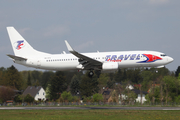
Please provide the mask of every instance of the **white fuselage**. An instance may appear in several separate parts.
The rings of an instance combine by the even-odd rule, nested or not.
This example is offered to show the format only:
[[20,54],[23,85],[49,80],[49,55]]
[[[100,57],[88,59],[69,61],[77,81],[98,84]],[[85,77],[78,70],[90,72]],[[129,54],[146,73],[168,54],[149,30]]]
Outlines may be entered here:
[[[117,62],[118,64],[118,68],[122,68],[139,67],[156,67],[165,65],[173,61],[173,60],[171,57],[167,56],[162,53],[153,51],[125,51],[123,52],[106,52],[86,53],[82,53],[82,54],[94,59],[104,63],[111,62]],[[17,61],[16,59],[15,63],[16,63],[30,67],[39,68],[39,69],[54,70],[64,71],[65,70],[81,70],[84,68],[79,67],[80,63],[78,61],[79,58],[78,58],[72,54],[58,54],[50,55],[52,54],[48,54],[44,56],[26,56],[27,60],[28,61]],[[148,58],[149,56],[148,57],[143,54],[153,55],[152,56],[152,58]],[[158,57],[162,59],[153,58],[153,56],[157,56]],[[148,59],[152,59],[150,60],[148,62]]]

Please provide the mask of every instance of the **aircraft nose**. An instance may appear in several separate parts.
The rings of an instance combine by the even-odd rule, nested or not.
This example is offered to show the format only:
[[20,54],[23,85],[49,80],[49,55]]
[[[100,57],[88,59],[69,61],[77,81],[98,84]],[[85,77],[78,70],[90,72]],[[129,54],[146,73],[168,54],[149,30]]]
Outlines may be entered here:
[[171,57],[169,57],[168,60],[169,62],[173,62],[175,60]]

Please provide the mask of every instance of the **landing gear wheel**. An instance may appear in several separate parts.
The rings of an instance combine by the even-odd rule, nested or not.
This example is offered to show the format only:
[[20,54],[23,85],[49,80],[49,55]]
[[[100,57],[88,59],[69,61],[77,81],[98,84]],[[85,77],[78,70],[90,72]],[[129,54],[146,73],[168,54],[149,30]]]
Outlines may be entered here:
[[94,74],[93,70],[92,72],[91,70],[88,75],[90,76],[88,77],[92,77]]

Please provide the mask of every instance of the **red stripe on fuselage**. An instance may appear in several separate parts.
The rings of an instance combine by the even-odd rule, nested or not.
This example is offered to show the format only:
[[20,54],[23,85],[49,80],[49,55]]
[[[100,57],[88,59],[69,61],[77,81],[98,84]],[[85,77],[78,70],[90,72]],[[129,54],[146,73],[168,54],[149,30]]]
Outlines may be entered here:
[[149,60],[145,62],[152,62],[157,60],[161,60],[163,59],[159,57],[151,54],[142,54],[145,55],[148,59]]

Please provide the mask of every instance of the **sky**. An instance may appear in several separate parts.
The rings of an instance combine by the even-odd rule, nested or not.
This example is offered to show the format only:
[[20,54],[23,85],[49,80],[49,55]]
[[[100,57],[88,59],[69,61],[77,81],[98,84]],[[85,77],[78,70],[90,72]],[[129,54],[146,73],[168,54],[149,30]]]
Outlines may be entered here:
[[0,0],[0,67],[9,67],[13,64],[19,71],[26,70],[37,70],[34,68],[29,68],[15,63],[5,54],[14,54],[9,39],[6,28],[8,26],[13,26],[29,43],[34,49],[53,54],[59,54],[63,51],[69,53],[66,47],[64,40],[67,40],[76,51],[81,52],[96,52],[97,50],[101,52],[112,51],[120,51],[143,50],[150,50],[162,52],[175,59],[174,61],[166,66],[170,71],[175,71],[180,64],[180,24],[180,0],[50,0],[27,0],[29,1],[21,0]]

